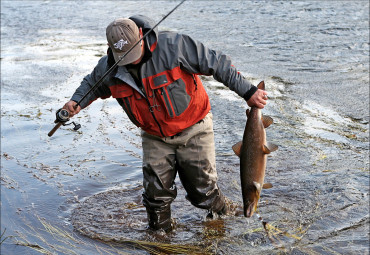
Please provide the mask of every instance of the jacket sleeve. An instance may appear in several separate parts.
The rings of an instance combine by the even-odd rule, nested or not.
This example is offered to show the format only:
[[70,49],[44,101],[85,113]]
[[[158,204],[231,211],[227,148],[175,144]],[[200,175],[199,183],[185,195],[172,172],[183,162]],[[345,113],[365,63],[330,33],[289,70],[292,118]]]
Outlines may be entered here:
[[[78,102],[96,83],[104,74],[108,69],[107,60],[107,56],[103,56],[99,61],[97,65],[91,73],[84,77],[80,85],[76,90],[71,99],[76,102]],[[102,99],[110,97],[111,93],[108,86],[104,85],[104,80],[96,89],[89,93],[89,94],[80,104],[81,108],[85,108],[91,103],[98,98],[102,98]]]
[[193,39],[186,35],[179,35],[180,37],[178,41],[179,61],[183,69],[191,73],[196,73],[204,75],[211,75],[218,81],[222,83],[247,101],[257,90],[257,88],[244,78],[232,64],[230,57],[220,52],[209,49],[201,43]]

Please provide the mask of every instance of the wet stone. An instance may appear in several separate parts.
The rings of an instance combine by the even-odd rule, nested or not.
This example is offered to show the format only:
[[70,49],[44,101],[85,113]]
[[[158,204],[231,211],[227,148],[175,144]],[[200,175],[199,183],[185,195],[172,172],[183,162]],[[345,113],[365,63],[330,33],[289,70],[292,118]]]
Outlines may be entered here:
[[264,233],[256,232],[254,233],[248,233],[244,235],[244,239],[252,246],[260,246],[267,243],[269,241],[266,239],[266,235]]

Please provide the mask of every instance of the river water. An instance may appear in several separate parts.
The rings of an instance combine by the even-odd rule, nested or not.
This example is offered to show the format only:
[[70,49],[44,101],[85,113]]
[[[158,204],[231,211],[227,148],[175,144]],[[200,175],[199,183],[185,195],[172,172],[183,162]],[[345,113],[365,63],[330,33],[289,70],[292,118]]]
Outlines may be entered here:
[[[268,157],[266,178],[274,187],[262,192],[258,212],[268,224],[267,232],[257,218],[232,217],[210,220],[205,219],[205,212],[190,205],[179,182],[179,194],[172,207],[177,224],[175,231],[167,236],[153,236],[146,230],[145,213],[141,203],[141,143],[139,130],[131,123],[113,99],[96,101],[73,119],[83,126],[77,133],[68,126],[62,127],[50,138],[46,135],[52,129],[56,111],[68,100],[84,76],[89,73],[106,50],[105,28],[114,18],[142,13],[158,21],[179,2],[172,1],[1,1],[1,234],[1,254],[149,254],[141,241],[181,245],[201,247],[203,253],[220,254],[369,254],[369,1],[187,1],[160,25],[159,29],[187,33],[210,47],[230,55],[239,71],[255,84],[264,79],[270,100],[262,113],[272,117],[275,123],[266,130],[268,139],[280,147]],[[225,194],[237,202],[241,202],[238,159],[231,150],[232,145],[241,140],[246,119],[246,103],[211,77],[202,77],[211,101],[214,123],[219,184]]]

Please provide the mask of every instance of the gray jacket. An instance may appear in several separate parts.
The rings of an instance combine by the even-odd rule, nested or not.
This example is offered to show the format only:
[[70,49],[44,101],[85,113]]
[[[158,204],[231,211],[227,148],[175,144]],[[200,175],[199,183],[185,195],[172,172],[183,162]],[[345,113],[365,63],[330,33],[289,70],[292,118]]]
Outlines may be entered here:
[[[150,59],[142,65],[140,74],[142,78],[153,76],[166,70],[171,70],[179,65],[181,69],[192,74],[211,75],[218,81],[222,83],[234,91],[240,96],[248,100],[257,89],[238,72],[231,62],[230,57],[217,51],[208,48],[200,42],[197,41],[186,35],[172,32],[159,32],[155,29],[145,40],[146,48],[151,50],[155,44],[156,46],[153,51],[150,51],[151,55]],[[101,85],[84,100],[81,104],[82,109],[97,98],[106,98],[112,95],[109,88],[113,85],[122,82],[130,86],[144,96],[143,92],[139,88],[130,74],[124,66],[119,66],[116,71],[107,76]],[[97,65],[91,73],[85,77],[70,100],[78,102],[83,96],[100,78],[109,69],[108,56],[104,56],[99,61]],[[142,15],[138,15],[130,17],[138,26],[143,28],[144,34],[154,26],[154,22],[149,18]]]

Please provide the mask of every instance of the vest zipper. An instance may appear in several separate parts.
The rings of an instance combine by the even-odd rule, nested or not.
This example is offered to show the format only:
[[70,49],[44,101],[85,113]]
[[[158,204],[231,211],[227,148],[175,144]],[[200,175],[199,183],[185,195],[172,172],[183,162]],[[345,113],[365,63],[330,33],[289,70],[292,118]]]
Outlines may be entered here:
[[198,89],[198,85],[196,81],[195,74],[190,75],[192,76],[194,83],[196,88],[194,89],[197,90]]

